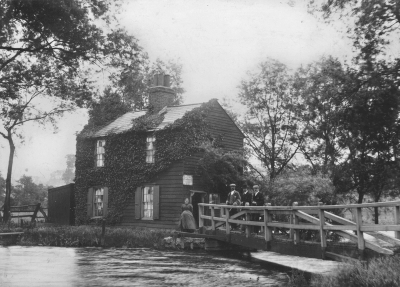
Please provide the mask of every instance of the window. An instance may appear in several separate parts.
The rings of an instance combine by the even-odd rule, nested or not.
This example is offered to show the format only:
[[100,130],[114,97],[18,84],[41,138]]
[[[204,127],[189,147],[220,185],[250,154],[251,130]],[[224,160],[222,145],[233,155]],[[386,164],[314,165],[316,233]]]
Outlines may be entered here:
[[151,186],[147,186],[142,189],[142,218],[146,218],[151,219],[153,218],[153,187]]
[[218,204],[220,203],[220,199],[219,194],[209,194],[209,204]]
[[96,166],[98,167],[102,167],[104,166],[105,154],[105,150],[104,148],[105,144],[105,140],[97,140],[96,149]]
[[93,215],[96,216],[103,216],[103,205],[104,189],[102,188],[96,188],[95,191],[93,199],[94,199],[93,206]]
[[150,184],[149,185],[145,185],[136,189],[135,198],[135,219],[153,220],[159,218],[159,186]]
[[155,161],[155,136],[153,135],[149,136],[148,135],[146,142],[146,162],[149,163],[154,163]]
[[94,188],[89,188],[88,192],[87,201],[87,215],[90,217],[106,216],[107,214],[108,202],[108,188],[106,187],[96,187]]

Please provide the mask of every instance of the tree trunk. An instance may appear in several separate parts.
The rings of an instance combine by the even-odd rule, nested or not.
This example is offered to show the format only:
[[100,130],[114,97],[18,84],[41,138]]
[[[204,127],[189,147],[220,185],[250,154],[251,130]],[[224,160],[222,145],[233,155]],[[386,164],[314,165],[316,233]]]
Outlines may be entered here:
[[6,192],[4,206],[4,214],[3,221],[6,222],[10,219],[10,209],[11,201],[10,203],[11,196],[10,198],[11,192],[11,182],[12,172],[13,162],[15,150],[15,146],[12,137],[11,131],[8,131],[8,134],[7,139],[9,143],[10,150],[9,154],[9,158],[7,174],[6,181]]

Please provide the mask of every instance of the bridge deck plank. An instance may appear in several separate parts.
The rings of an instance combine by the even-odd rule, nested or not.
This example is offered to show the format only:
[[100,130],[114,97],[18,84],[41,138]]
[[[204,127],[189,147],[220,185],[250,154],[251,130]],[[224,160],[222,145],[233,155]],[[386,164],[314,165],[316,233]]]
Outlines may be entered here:
[[347,264],[342,262],[333,261],[302,257],[297,256],[285,255],[274,252],[268,251],[261,251],[257,252],[252,252],[251,254],[252,258],[262,261],[275,264],[282,266],[299,270],[305,272],[316,274],[322,274],[326,275],[333,274],[338,271],[341,267],[345,268]]

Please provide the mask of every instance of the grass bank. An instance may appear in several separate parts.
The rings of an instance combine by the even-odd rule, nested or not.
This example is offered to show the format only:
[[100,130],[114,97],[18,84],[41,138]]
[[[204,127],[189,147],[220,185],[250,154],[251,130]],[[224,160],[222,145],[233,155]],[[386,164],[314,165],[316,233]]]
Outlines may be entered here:
[[[39,246],[37,245],[48,246],[77,247],[97,247],[101,246],[102,231],[101,227],[95,226],[45,226],[47,227],[19,228],[18,227],[12,228],[0,227],[0,231],[4,232],[9,231],[24,231],[24,233],[17,242],[18,245],[27,246]],[[119,247],[134,248],[143,247],[156,248],[160,247],[160,243],[163,238],[173,235],[173,230],[161,229],[127,228],[107,227],[105,233],[105,242],[104,247]]]
[[400,255],[394,255],[396,256],[370,259],[368,263],[360,263],[352,264],[352,267],[341,268],[335,275],[326,276],[318,275],[313,275],[311,280],[307,280],[303,275],[295,272],[292,275],[289,286],[294,287],[300,287],[313,286],[318,287],[322,286],[327,287],[344,287],[342,286],[351,287],[396,287],[400,286]]

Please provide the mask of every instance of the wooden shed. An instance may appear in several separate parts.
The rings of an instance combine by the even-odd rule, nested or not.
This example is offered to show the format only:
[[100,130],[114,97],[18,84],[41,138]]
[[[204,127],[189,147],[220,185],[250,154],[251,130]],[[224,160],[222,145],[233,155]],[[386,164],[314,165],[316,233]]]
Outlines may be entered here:
[[75,211],[74,188],[74,184],[73,183],[62,186],[48,189],[48,222],[51,223],[63,225],[74,225],[75,219]]

